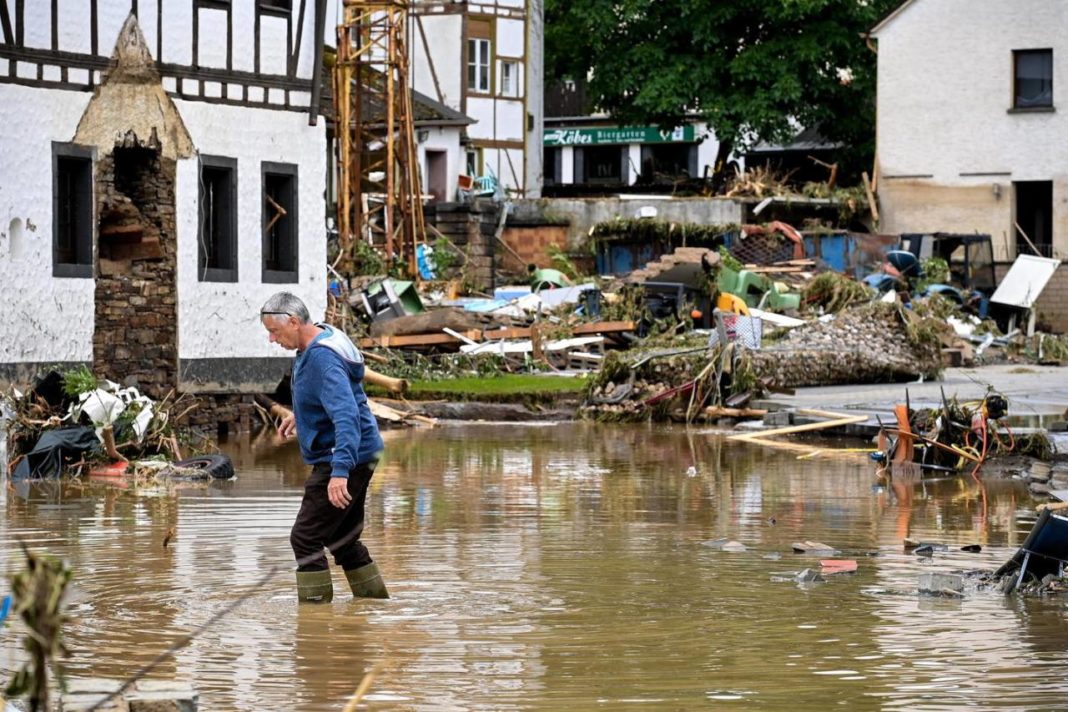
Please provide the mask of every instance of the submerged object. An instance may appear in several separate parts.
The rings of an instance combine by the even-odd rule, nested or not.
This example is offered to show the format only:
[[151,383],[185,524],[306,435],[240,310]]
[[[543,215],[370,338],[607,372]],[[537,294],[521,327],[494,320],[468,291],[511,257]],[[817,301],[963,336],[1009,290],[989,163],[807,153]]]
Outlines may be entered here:
[[1058,578],[1062,576],[1065,564],[1068,560],[1068,517],[1056,514],[1049,509],[1043,509],[1029,534],[1015,555],[995,572],[995,578],[1005,580],[1002,587],[1003,593],[1009,593],[1021,587],[1028,575],[1041,582],[1048,574]]

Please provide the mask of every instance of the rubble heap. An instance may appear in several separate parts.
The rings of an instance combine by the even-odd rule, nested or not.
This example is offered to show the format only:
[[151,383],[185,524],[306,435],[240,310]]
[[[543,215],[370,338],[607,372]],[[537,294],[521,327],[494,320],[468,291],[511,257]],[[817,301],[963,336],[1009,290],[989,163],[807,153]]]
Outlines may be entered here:
[[815,321],[792,330],[781,340],[751,354],[753,370],[767,387],[791,388],[806,386],[880,382],[937,377],[941,370],[940,335],[945,329],[945,322],[916,316],[895,305],[876,303],[847,309],[825,321]]

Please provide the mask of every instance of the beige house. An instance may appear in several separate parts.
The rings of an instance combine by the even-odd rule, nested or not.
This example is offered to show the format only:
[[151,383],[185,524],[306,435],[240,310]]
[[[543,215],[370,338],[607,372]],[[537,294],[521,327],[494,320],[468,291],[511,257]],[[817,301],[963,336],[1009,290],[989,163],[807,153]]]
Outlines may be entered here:
[[1068,117],[1064,104],[1068,104],[1068,34],[1068,3],[1051,0],[908,0],[870,32],[878,55],[877,186],[884,233],[930,232],[985,233],[992,236],[995,261],[1010,262],[1019,254],[1035,253],[1060,259],[1068,255]]

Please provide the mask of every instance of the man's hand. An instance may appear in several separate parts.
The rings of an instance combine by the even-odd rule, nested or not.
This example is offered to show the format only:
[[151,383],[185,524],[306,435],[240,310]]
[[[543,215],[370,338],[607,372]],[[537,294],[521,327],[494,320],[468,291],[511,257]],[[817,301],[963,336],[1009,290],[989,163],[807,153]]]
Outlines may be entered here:
[[335,507],[344,509],[351,503],[352,498],[347,488],[348,480],[342,477],[331,477],[327,490],[329,500]]
[[291,413],[283,418],[277,429],[278,435],[284,439],[292,436],[296,434],[295,415]]

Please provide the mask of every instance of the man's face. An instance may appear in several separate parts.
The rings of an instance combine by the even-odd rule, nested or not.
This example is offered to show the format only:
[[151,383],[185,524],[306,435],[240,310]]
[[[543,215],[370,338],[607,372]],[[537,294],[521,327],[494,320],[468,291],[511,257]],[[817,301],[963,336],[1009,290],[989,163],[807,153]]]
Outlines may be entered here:
[[268,332],[270,342],[275,343],[286,350],[296,350],[300,347],[299,334],[299,322],[294,316],[269,315],[261,318],[262,323]]

